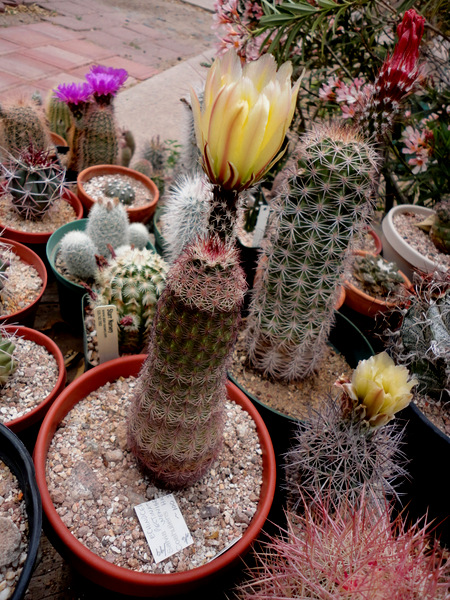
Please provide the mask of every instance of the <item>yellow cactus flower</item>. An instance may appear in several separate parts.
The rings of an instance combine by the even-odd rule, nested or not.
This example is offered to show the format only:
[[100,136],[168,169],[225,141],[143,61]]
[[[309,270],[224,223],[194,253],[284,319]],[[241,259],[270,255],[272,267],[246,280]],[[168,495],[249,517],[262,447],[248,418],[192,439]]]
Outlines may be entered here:
[[203,157],[203,167],[211,182],[227,190],[241,191],[255,184],[281,156],[280,150],[294,113],[299,84],[291,87],[292,64],[285,62],[277,71],[275,59],[269,53],[241,67],[240,59],[232,48],[222,57],[215,60],[207,76],[202,104],[191,89],[191,98],[197,142]]
[[415,378],[409,379],[409,372],[406,367],[396,365],[385,351],[366,360],[361,360],[353,373],[351,382],[341,385],[347,393],[363,410],[362,418],[369,423],[369,427],[377,427],[383,425],[392,419],[396,413],[406,407],[412,399],[411,388],[418,383]]

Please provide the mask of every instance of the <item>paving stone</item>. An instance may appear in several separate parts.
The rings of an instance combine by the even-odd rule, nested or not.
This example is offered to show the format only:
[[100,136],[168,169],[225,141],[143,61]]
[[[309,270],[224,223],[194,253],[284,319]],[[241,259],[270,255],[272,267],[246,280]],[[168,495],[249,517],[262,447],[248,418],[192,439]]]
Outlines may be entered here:
[[90,62],[88,57],[70,52],[62,48],[52,45],[47,46],[39,47],[22,51],[22,53],[26,55],[56,67],[59,69],[72,69],[86,64]]
[[22,78],[18,77],[12,74],[0,71],[0,93],[6,90],[27,82]]
[[3,28],[1,30],[1,39],[15,43],[22,47],[32,47],[44,45],[48,43],[48,39],[46,35],[30,28],[25,25],[23,26],[15,26]]
[[14,52],[14,53],[3,55],[1,59],[1,68],[5,71],[29,81],[42,78],[57,71],[56,67],[34,59],[19,52]]
[[20,49],[19,45],[9,41],[0,38],[0,55],[14,51],[16,51]]
[[134,61],[132,61],[122,57],[113,57],[102,61],[102,64],[116,68],[122,68],[126,69],[129,74],[140,81],[145,80],[155,75],[159,71],[153,67]]
[[43,17],[44,20],[76,31],[82,31],[91,29],[91,23],[83,19],[79,20],[73,17],[69,16],[57,15],[59,16],[53,16]]
[[105,48],[85,39],[80,40],[69,40],[62,42],[55,43],[54,45],[64,50],[87,57],[93,62],[116,55],[116,50]]
[[47,43],[49,37],[56,40],[63,41],[75,39],[83,37],[84,33],[77,31],[72,31],[63,27],[61,27],[50,22],[40,22],[27,25],[27,29],[35,31],[47,36]]
[[[40,79],[34,82],[37,88],[44,91],[44,93],[48,91],[56,88],[59,84],[64,83],[81,83],[84,79],[84,73],[81,77],[76,75],[71,72],[59,72],[52,75],[52,76]],[[85,67],[85,73],[88,69],[88,67]]]

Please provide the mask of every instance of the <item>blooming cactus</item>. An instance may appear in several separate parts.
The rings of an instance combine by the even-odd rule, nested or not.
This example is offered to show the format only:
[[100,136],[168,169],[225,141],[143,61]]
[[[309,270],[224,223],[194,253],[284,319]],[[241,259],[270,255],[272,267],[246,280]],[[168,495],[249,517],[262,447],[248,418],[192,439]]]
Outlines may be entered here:
[[230,50],[221,58],[216,59],[207,76],[203,103],[202,107],[194,91],[191,94],[197,141],[203,156],[203,166],[211,182],[227,190],[241,191],[255,184],[280,157],[280,150],[294,113],[299,82],[291,87],[292,65],[286,61],[277,72],[275,60],[272,55],[266,55],[243,66],[234,50]]

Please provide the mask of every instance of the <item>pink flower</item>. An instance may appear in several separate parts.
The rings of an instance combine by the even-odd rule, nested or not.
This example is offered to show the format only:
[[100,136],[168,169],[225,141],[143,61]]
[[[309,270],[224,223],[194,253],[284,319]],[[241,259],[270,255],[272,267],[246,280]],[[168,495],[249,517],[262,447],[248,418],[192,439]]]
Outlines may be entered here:
[[336,94],[334,90],[339,85],[339,81],[336,76],[332,76],[328,78],[327,83],[323,84],[319,91],[319,96],[322,100],[327,101],[332,101],[336,99]]
[[91,96],[93,90],[89,83],[63,83],[58,86],[54,91],[55,98],[69,105],[77,105],[83,103],[88,102]]
[[416,174],[427,171],[429,158],[427,150],[422,148],[417,152],[415,157],[408,160],[408,164],[413,165],[412,174]]
[[90,72],[86,74],[86,79],[90,85],[95,99],[101,104],[110,104],[112,97],[114,97],[129,75],[125,69],[115,69],[111,67],[106,67],[99,65],[91,67]]

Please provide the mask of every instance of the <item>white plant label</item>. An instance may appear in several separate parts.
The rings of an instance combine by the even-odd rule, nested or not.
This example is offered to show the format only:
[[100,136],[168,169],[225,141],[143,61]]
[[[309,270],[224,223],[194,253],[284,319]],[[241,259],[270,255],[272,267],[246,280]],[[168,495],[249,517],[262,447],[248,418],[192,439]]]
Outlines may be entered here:
[[119,357],[118,335],[117,314],[117,308],[113,305],[104,305],[95,308],[94,310],[95,326],[97,334],[99,358],[99,362],[102,363],[113,359]]
[[260,205],[257,221],[255,226],[253,238],[252,247],[258,247],[262,240],[265,232],[270,209],[268,205]]
[[135,506],[135,510],[156,563],[158,563],[188,546],[192,544],[193,540],[173,493]]

